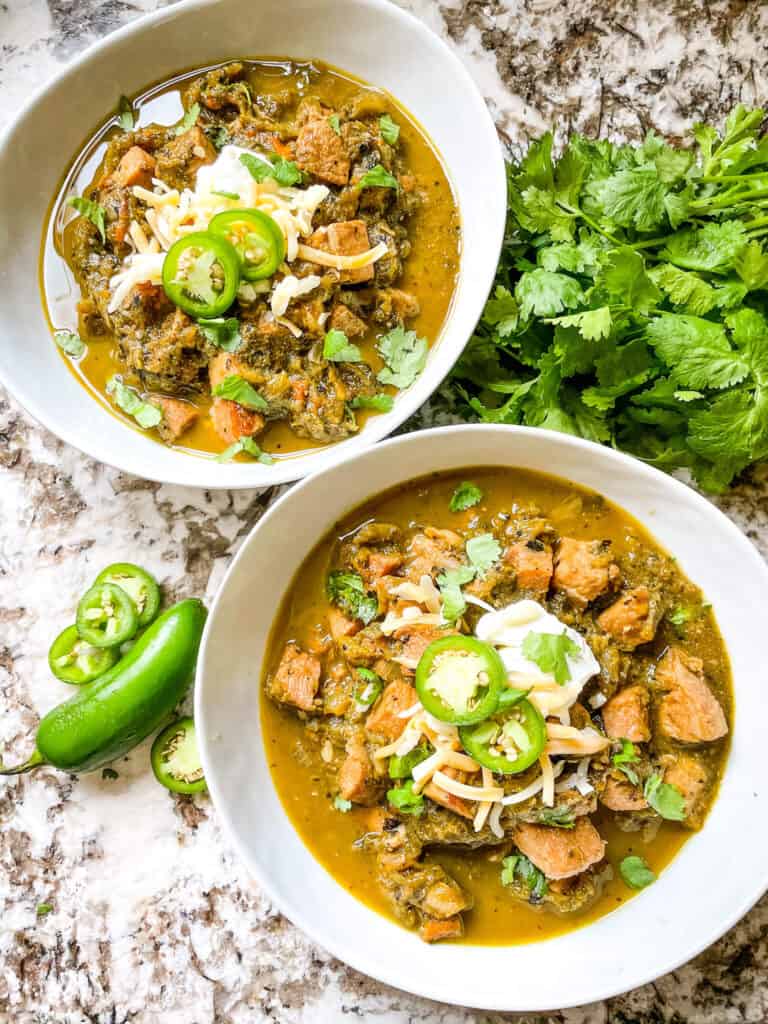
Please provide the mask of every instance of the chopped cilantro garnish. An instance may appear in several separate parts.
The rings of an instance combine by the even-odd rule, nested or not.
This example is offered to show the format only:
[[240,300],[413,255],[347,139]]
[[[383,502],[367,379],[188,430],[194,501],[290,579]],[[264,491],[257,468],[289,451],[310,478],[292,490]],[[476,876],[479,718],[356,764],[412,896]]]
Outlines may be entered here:
[[556,806],[551,808],[545,807],[539,812],[538,821],[540,824],[567,829],[571,829],[575,827],[575,817],[573,809],[567,806]]
[[629,887],[635,889],[641,889],[647,886],[656,880],[656,875],[648,866],[644,859],[639,856],[631,855],[626,857],[620,862],[619,869],[622,878]]
[[200,330],[208,342],[227,352],[237,351],[241,344],[241,338],[239,330],[239,320],[235,317],[220,317],[216,318],[202,319],[197,321]]
[[351,801],[343,798],[338,794],[334,799],[334,805],[335,809],[343,813],[347,812],[351,809],[352,805]]
[[466,603],[460,587],[473,580],[476,574],[475,569],[469,566],[461,566],[455,569],[447,569],[437,577],[437,584],[440,590],[443,601],[442,614],[447,621],[454,621],[462,616],[466,608]]
[[180,122],[175,129],[175,134],[180,135],[194,127],[200,114],[201,109],[199,104],[196,101],[184,114]]
[[540,633],[531,631],[525,636],[522,646],[522,652],[525,657],[536,664],[542,671],[553,675],[557,683],[563,685],[571,679],[571,672],[568,663],[568,657],[574,657],[579,654],[579,646],[564,632],[560,634]]
[[333,114],[328,117],[328,122],[335,134],[340,135],[341,133],[340,124],[340,120],[338,114]]
[[400,132],[399,126],[388,114],[384,114],[379,119],[379,128],[384,141],[393,146],[397,143]]
[[72,331],[62,329],[54,332],[54,339],[59,347],[68,355],[74,358],[79,358],[86,352],[86,346],[78,334]]
[[128,415],[132,416],[143,429],[147,429],[158,426],[162,419],[162,413],[159,407],[149,402],[143,400],[135,389],[125,385],[118,375],[114,375],[107,381],[106,390],[113,398],[117,406]]
[[531,902],[539,902],[548,890],[548,884],[545,876],[525,855],[512,855],[502,859],[501,883],[506,886],[513,884],[516,878],[529,889]]
[[233,401],[251,410],[264,411],[268,409],[268,402],[255,390],[251,384],[238,374],[233,374],[227,376],[212,389],[212,396]]
[[478,504],[483,498],[483,491],[471,482],[462,482],[455,490],[450,500],[449,507],[451,512],[458,512],[463,511]]
[[123,131],[130,132],[134,130],[136,120],[132,103],[126,96],[122,95],[119,100],[117,111],[117,116],[119,124]]
[[394,755],[390,757],[388,770],[390,778],[397,780],[410,778],[415,767],[430,756],[430,751],[426,745],[420,744],[408,753],[402,756]]
[[391,805],[402,813],[420,816],[424,810],[424,799],[422,795],[413,792],[413,781],[409,779],[401,786],[390,789],[387,793],[387,799]]
[[99,203],[83,197],[69,197],[67,203],[72,207],[81,215],[87,218],[97,229],[100,235],[102,242],[106,242],[105,227],[105,219],[106,211]]
[[362,362],[362,355],[360,349],[349,341],[346,334],[342,331],[333,329],[326,333],[323,346],[323,357],[329,361],[344,362]]
[[414,331],[407,331],[401,327],[396,327],[378,339],[377,347],[386,365],[378,374],[377,378],[380,383],[393,386],[402,390],[412,385],[426,365],[428,346],[426,339],[418,337]]
[[356,183],[358,188],[366,188],[371,187],[388,188],[399,190],[399,184],[396,178],[381,165],[377,164],[363,175]]
[[358,574],[354,573],[336,570],[329,573],[326,583],[326,591],[328,599],[354,618],[359,619],[366,625],[372,621],[378,613],[378,601],[376,597],[368,592],[362,579]]
[[501,556],[501,547],[498,541],[489,532],[472,537],[466,541],[466,552],[470,563],[478,575],[483,576]]
[[248,436],[244,436],[235,442],[217,456],[215,461],[222,462],[229,462],[237,455],[243,453],[248,455],[265,465],[273,465],[274,463],[272,456],[262,450],[252,437]]
[[273,178],[280,186],[291,186],[301,182],[303,177],[302,173],[295,162],[287,160],[281,156],[270,155],[269,160],[261,159],[250,153],[241,153],[240,162],[244,165],[255,180],[261,182],[268,178]]
[[665,820],[682,821],[686,818],[685,802],[682,794],[676,786],[663,782],[661,776],[657,773],[653,773],[646,781],[644,788],[644,796],[650,806]]
[[380,393],[372,396],[359,395],[352,399],[349,404],[354,409],[370,409],[381,412],[388,412],[393,408],[394,400],[391,395],[384,393]]
[[382,691],[383,687],[383,682],[380,676],[371,670],[364,667],[356,667],[355,672],[361,680],[361,685],[357,687],[354,693],[354,700],[363,708],[371,707],[375,702]]

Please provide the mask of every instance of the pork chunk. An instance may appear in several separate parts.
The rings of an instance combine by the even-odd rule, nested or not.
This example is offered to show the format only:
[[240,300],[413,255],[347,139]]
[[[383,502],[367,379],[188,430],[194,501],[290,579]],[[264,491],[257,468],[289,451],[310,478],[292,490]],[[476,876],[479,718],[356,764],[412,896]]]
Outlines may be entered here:
[[361,629],[362,623],[357,620],[347,618],[339,609],[334,606],[330,606],[327,614],[330,633],[334,641],[338,641],[345,637],[353,636]]
[[361,318],[357,316],[346,306],[342,304],[337,304],[332,311],[329,324],[331,329],[342,331],[349,338],[361,337],[366,334],[368,328],[366,324]]
[[[371,249],[366,222],[362,220],[349,220],[351,221],[336,222],[317,229],[306,242],[309,246],[337,255],[352,256]],[[374,276],[374,268],[372,264],[365,267],[340,271],[340,282],[357,284],[371,280]]]
[[695,744],[712,742],[727,735],[728,727],[723,709],[705,681],[702,660],[686,654],[680,647],[670,647],[656,667],[654,683],[664,693],[657,705],[657,716],[658,728],[664,736],[682,743]]
[[363,743],[357,740],[352,740],[347,746],[347,752],[339,771],[339,791],[342,798],[360,804],[366,804],[373,801],[378,797],[371,763]]
[[227,399],[215,398],[211,410],[211,416],[215,430],[221,439],[228,445],[232,444],[244,437],[252,437],[258,434],[264,429],[265,421],[263,416],[236,403]]
[[196,174],[200,167],[214,162],[217,156],[216,149],[200,127],[195,126],[167,142],[156,154],[156,176],[171,186],[176,188],[193,187]]
[[602,715],[606,734],[613,739],[627,739],[633,742],[647,742],[651,737],[648,706],[649,706],[649,694],[642,684],[635,684],[621,690],[603,706]]
[[210,385],[212,390],[222,383],[229,376],[239,376],[252,383],[260,380],[259,374],[243,360],[234,354],[222,351],[216,354],[211,360],[208,368]]
[[408,578],[418,583],[422,575],[433,576],[445,569],[455,568],[460,564],[464,546],[461,536],[453,531],[430,527],[426,527],[423,532],[413,536],[408,549],[407,572]]
[[544,596],[549,588],[553,573],[553,558],[551,550],[538,540],[514,543],[508,547],[504,555],[505,562],[514,568],[516,575],[517,589],[528,591],[539,596]]
[[[424,794],[436,803],[465,819],[470,820],[474,818],[476,806],[460,797],[441,788],[435,782],[430,782],[424,789]],[[466,776],[450,767],[443,769],[445,774],[452,778],[456,778],[460,781],[465,781]]]
[[426,942],[430,943],[446,939],[459,938],[463,935],[463,923],[460,915],[443,920],[428,918],[424,919],[419,930],[420,937]]
[[311,710],[319,687],[321,670],[321,663],[319,658],[300,649],[295,644],[289,643],[285,648],[278,668],[268,683],[268,691],[271,697],[279,702],[288,704],[305,711]]
[[676,787],[683,796],[686,816],[683,825],[696,829],[700,827],[706,815],[708,804],[709,774],[702,761],[692,754],[682,753],[675,755],[666,755],[661,759],[664,768],[663,781]]
[[139,146],[132,146],[124,154],[112,176],[114,183],[122,187],[140,186],[151,189],[152,179],[155,173],[156,163],[154,158]]
[[520,851],[550,879],[562,879],[577,875],[603,859],[606,845],[588,817],[578,817],[574,829],[563,829],[544,825],[522,824],[514,831],[514,841]]
[[351,163],[342,137],[333,130],[328,118],[329,111],[322,110],[322,116],[309,118],[301,124],[296,142],[296,161],[300,169],[309,173],[329,184],[342,186],[348,184]]
[[597,540],[582,541],[564,537],[559,542],[554,563],[553,587],[557,590],[562,591],[576,607],[583,609],[617,582],[619,577],[619,569],[611,560],[609,545]]
[[640,789],[632,784],[628,779],[615,777],[611,775],[607,777],[603,791],[600,795],[600,802],[608,809],[621,812],[626,812],[645,809],[648,805]]
[[193,405],[181,400],[164,396],[153,396],[150,401],[161,410],[163,417],[157,429],[163,440],[170,443],[176,441],[199,417],[199,412]]
[[401,713],[416,704],[417,697],[415,689],[408,683],[397,680],[390,683],[386,688],[368,716],[365,727],[368,732],[393,742],[400,736],[406,725],[407,719],[397,717]]
[[654,638],[660,615],[659,610],[648,589],[643,585],[623,593],[621,597],[598,616],[597,622],[601,629],[612,636],[622,650],[630,651],[642,644],[650,642]]

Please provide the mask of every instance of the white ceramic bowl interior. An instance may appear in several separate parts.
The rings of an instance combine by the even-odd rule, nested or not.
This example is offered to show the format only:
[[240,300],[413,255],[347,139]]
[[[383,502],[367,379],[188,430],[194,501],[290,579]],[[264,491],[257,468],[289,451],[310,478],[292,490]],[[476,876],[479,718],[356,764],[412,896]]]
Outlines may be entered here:
[[[456,56],[422,23],[386,0],[203,0],[189,0],[136,21],[85,52],[35,98],[10,127],[0,146],[0,379],[34,417],[59,436],[95,458],[135,474],[157,480],[213,488],[256,487],[291,480],[329,466],[390,433],[428,398],[455,362],[479,318],[494,276],[504,228],[506,193],[503,159],[494,126],[480,93]],[[426,129],[442,156],[458,200],[463,233],[460,273],[452,310],[426,368],[413,387],[399,396],[392,412],[371,418],[360,434],[337,445],[266,467],[259,464],[221,463],[166,448],[120,422],[89,394],[64,364],[54,344],[40,303],[37,269],[42,228],[61,177],[91,132],[110,114],[121,94],[131,95],[181,70],[239,56],[278,56],[322,59],[392,93]]]
[[[466,426],[423,432],[392,440],[291,489],[255,527],[229,570],[209,617],[199,663],[195,707],[204,768],[214,803],[233,842],[254,875],[288,917],[332,953],[366,973],[401,988],[450,1003],[500,1010],[543,1010],[587,1003],[638,986],[688,960],[735,922],[768,887],[768,862],[756,832],[768,814],[768,791],[762,759],[768,742],[765,708],[765,610],[768,605],[768,569],[746,538],[715,508],[683,484],[617,452],[561,434],[517,427]],[[319,865],[295,833],[274,791],[262,743],[258,709],[262,660],[276,608],[306,554],[343,513],[375,493],[426,473],[487,465],[542,469],[600,492],[643,522],[711,601],[730,654],[737,693],[733,745],[720,793],[705,825],[651,887],[613,913],[569,934],[528,946],[427,945],[355,900]]]

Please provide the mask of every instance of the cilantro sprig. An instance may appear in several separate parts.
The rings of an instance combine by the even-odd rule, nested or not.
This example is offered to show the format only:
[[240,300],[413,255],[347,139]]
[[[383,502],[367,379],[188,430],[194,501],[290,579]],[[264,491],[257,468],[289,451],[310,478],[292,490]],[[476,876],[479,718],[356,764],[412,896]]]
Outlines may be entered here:
[[666,471],[687,467],[702,488],[721,492],[746,466],[768,458],[768,138],[760,134],[765,111],[736,107],[720,132],[710,125],[693,126],[691,143],[673,147],[651,132],[640,144],[620,144],[573,135],[557,159],[551,133],[532,144],[524,158],[508,165],[508,226],[495,286],[475,333],[453,372],[453,388],[478,419],[546,427],[619,447]]

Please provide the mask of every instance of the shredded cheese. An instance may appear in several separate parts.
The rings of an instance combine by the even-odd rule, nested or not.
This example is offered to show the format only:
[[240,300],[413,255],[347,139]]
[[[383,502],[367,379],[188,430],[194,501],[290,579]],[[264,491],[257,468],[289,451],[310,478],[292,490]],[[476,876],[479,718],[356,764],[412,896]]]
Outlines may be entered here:
[[499,802],[494,803],[488,819],[489,826],[494,835],[498,838],[503,838],[505,833],[501,825],[501,814],[503,810],[503,803]]
[[503,788],[492,786],[471,786],[461,783],[439,770],[433,774],[433,782],[442,790],[464,799],[472,801],[490,801],[494,802],[501,799],[503,795]]
[[358,254],[346,255],[332,253],[303,244],[298,244],[297,251],[299,258],[316,264],[338,270],[352,270],[361,269],[371,265],[388,253],[388,247],[382,242],[371,248]]
[[[494,805],[492,801],[483,801],[480,804],[473,820],[473,827],[475,832],[481,831],[485,824],[490,812]],[[484,787],[488,788],[493,786],[493,776],[491,772],[487,767],[482,766],[482,783]]]
[[548,722],[547,727],[548,741],[544,752],[550,756],[557,755],[592,755],[600,752],[610,745],[610,740],[600,735],[595,729],[587,728],[580,730],[570,727]]
[[550,758],[546,753],[542,753],[539,757],[539,761],[542,771],[542,801],[544,805],[550,807],[554,806],[555,785],[555,781],[552,762]]
[[[542,789],[544,784],[544,777],[541,773],[526,787],[516,792],[507,795],[502,798],[501,803],[504,806],[508,806],[523,803],[539,793]],[[564,769],[564,763],[560,762],[553,766],[553,773],[556,779]]]

